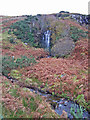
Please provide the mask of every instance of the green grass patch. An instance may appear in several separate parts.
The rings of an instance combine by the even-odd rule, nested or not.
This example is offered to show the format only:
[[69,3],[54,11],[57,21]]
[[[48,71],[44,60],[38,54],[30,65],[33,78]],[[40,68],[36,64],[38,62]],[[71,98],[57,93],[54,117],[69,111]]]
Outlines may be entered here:
[[10,76],[17,79],[20,79],[22,75],[18,70],[13,69],[12,71],[11,69]]
[[30,99],[29,101],[28,99],[24,97],[23,99],[22,97],[22,102],[23,106],[27,109],[28,108],[30,108],[31,112],[35,111],[36,110],[38,106],[36,102],[35,101],[34,97],[30,96],[29,95]]
[[17,93],[17,89],[12,88],[12,89],[9,90],[9,92],[12,96],[17,97],[19,97],[19,93]]
[[36,78],[32,78],[32,83],[34,86],[35,82],[39,88],[42,84],[43,83]]
[[35,100],[40,102],[41,104],[42,100],[42,99],[40,95],[37,95],[35,98]]
[[8,109],[4,106],[3,107],[3,118],[30,118],[30,115],[26,114],[26,112],[20,109],[19,108],[16,112]]

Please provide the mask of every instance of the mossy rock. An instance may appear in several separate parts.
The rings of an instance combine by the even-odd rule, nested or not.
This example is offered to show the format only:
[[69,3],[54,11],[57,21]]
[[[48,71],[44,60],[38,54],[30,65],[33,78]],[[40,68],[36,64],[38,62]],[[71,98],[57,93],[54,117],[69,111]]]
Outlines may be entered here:
[[21,73],[17,70],[13,69],[12,71],[11,69],[10,76],[14,78],[19,79],[21,78]]

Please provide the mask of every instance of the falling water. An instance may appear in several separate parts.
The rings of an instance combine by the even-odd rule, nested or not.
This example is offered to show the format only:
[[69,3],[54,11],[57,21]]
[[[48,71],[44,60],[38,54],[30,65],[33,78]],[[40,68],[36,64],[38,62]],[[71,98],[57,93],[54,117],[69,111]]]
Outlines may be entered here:
[[50,33],[51,35],[50,30],[48,30],[44,32],[43,37],[43,45],[45,49],[49,51],[50,49]]

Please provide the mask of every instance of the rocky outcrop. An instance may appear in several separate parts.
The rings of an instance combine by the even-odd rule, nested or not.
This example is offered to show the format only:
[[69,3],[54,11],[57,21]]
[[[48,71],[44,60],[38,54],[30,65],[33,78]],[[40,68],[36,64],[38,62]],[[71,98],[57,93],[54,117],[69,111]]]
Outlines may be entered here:
[[81,25],[85,24],[85,25],[89,24],[90,20],[90,15],[86,15],[75,13],[70,13],[66,11],[62,11],[57,14],[55,15],[58,17],[63,19],[68,17],[72,19],[74,19]]
[[70,17],[74,19],[82,25],[83,24],[87,24],[85,25],[89,24],[89,15],[76,14],[72,14],[69,16],[72,16]]

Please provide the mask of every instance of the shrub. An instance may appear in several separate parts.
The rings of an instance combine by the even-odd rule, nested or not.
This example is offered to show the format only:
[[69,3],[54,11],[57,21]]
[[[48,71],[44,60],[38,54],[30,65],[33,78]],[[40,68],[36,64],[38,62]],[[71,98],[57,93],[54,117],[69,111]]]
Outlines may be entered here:
[[11,34],[11,30],[10,31],[9,29],[8,34]]
[[36,63],[36,61],[34,57],[27,58],[27,56],[20,56],[22,57],[15,60],[17,61],[14,61],[14,58],[9,56],[5,56],[3,57],[2,58],[2,72],[5,76],[9,76],[8,75],[12,69],[15,69],[19,67],[22,68],[22,67],[29,66],[35,63]]
[[15,43],[14,40],[14,38],[11,38],[9,39],[10,43]]
[[76,28],[78,27],[72,26],[70,28],[70,35],[74,42],[77,42],[75,41],[79,40],[80,37],[82,37],[86,38],[87,36],[87,32],[84,32],[83,30]]
[[75,43],[78,39],[80,37],[76,34],[71,34],[71,37]]
[[10,74],[11,69],[15,69],[16,67],[16,63],[14,62],[14,58],[13,58],[9,56],[3,56],[2,59],[2,73],[7,76],[8,74],[9,72]]
[[68,14],[62,14],[61,17],[68,17],[70,15]]
[[52,47],[53,45],[54,44],[56,40],[60,39],[62,36],[63,31],[64,33],[65,24],[63,23],[58,20],[57,21],[53,21],[53,19],[49,20],[48,18],[48,20],[50,23],[50,28],[49,28],[51,31],[51,42],[52,46],[51,44]]
[[21,68],[26,66],[30,66],[31,64],[36,63],[35,58],[31,57],[32,58],[27,58],[27,56],[21,56],[21,58],[18,58],[16,61],[17,66]]
[[15,34],[17,37],[17,39],[20,39],[24,42],[26,42],[32,45],[33,46],[32,42],[33,44],[34,42],[34,36],[32,30],[30,33],[30,28],[29,26],[30,20],[28,24],[28,21],[29,17],[27,20],[20,21],[13,24],[13,26],[12,24],[10,28],[12,29],[14,35]]

